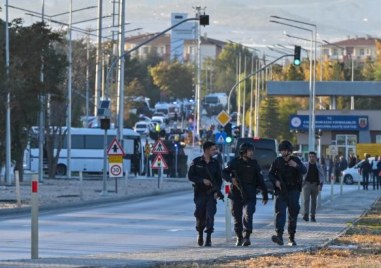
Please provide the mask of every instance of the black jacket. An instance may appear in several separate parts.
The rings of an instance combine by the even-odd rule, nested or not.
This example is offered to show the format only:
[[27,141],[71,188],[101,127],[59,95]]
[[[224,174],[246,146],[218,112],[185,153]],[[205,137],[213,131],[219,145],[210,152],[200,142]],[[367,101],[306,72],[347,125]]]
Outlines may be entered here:
[[[298,157],[291,155],[289,160],[285,161],[283,157],[277,157],[274,161],[270,168],[269,175],[270,180],[274,183],[274,188],[279,194],[279,188],[278,191],[275,187],[276,180],[280,181],[283,191],[288,190],[296,190],[301,191],[303,176],[307,171],[306,168]],[[297,163],[297,167],[292,167],[288,165],[288,161],[290,161],[291,159]]]
[[[194,186],[196,191],[200,192],[204,192],[213,193],[218,191],[221,189],[222,181],[221,173],[221,169],[220,165],[216,159],[212,158],[208,163],[205,161],[203,156],[195,158],[192,162],[188,171],[188,179],[192,182]],[[213,185],[212,187],[206,186],[203,182],[204,179],[207,179],[211,181]]]
[[[228,182],[232,182],[233,177],[237,179],[241,185],[242,189],[250,200],[256,198],[257,188],[258,188],[262,191],[263,199],[268,201],[268,192],[261,171],[260,167],[255,159],[245,160],[240,157],[236,157],[227,164],[222,173],[223,179]],[[228,198],[234,198],[243,194],[240,191],[236,186],[232,185],[231,191]],[[250,171],[246,174],[245,172]]]

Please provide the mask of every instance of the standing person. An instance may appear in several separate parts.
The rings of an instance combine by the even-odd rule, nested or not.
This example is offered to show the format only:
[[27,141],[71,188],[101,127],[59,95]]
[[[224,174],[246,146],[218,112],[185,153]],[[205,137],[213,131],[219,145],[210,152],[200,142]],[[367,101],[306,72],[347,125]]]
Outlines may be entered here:
[[374,161],[373,159],[371,163],[372,169],[372,178],[373,186],[373,190],[376,190],[376,186],[378,179],[378,167],[379,157],[380,156],[376,155]]
[[207,234],[204,246],[209,247],[212,245],[211,236],[214,230],[214,218],[217,208],[217,200],[221,194],[220,190],[222,183],[221,168],[217,160],[212,157],[216,154],[217,149],[214,142],[206,141],[203,145],[203,155],[195,158],[191,164],[188,173],[189,180],[193,182],[194,190],[194,194],[195,210],[194,215],[196,219],[196,229],[198,233],[197,240],[198,245],[200,246],[204,245],[203,232]]
[[340,160],[339,156],[335,156],[334,161],[334,182],[338,182],[340,181],[341,171],[340,164]]
[[283,234],[286,221],[286,210],[288,207],[288,227],[289,241],[288,245],[292,246],[296,246],[295,237],[297,223],[297,219],[300,208],[299,200],[302,184],[302,177],[306,172],[306,168],[298,157],[292,155],[293,150],[292,145],[289,141],[285,140],[280,143],[278,149],[281,155],[282,156],[277,157],[270,167],[269,176],[274,185],[276,197],[275,200],[275,227],[276,235],[272,235],[272,241],[279,245],[283,245]]
[[357,158],[356,157],[352,152],[349,157],[349,161],[348,166],[350,168],[356,165],[357,161]]
[[369,155],[366,155],[366,156],[362,164],[361,163],[360,172],[361,176],[362,174],[363,182],[363,190],[368,190],[369,178],[369,176],[372,171],[372,167],[370,163],[369,162]]
[[322,188],[324,181],[324,172],[322,167],[317,160],[317,156],[315,151],[310,151],[308,156],[310,160],[304,164],[307,170],[306,174],[303,177],[303,186],[304,208],[304,212],[303,221],[309,221],[310,204],[311,202],[311,222],[317,222],[315,217],[316,213],[316,206],[318,193],[322,190]]
[[223,179],[232,184],[232,188],[228,196],[232,205],[231,212],[234,219],[234,228],[237,239],[236,246],[248,246],[251,244],[250,237],[253,227],[253,215],[255,212],[257,187],[261,189],[263,198],[262,203],[266,206],[268,199],[268,193],[261,171],[260,167],[255,159],[253,159],[254,150],[254,146],[248,143],[242,143],[239,149],[240,156],[235,158],[229,162],[223,172]]
[[378,161],[377,168],[378,173],[376,186],[377,190],[380,189],[381,189],[381,161]]
[[342,176],[342,172],[346,169],[348,168],[348,163],[347,161],[343,155],[340,155],[339,160],[340,178]]

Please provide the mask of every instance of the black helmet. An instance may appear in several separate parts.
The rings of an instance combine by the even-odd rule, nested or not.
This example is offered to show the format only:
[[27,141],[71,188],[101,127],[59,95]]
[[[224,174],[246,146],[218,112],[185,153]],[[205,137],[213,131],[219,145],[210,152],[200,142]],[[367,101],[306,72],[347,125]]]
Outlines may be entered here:
[[248,151],[254,151],[255,148],[254,147],[252,144],[245,142],[246,143],[242,143],[240,146],[239,151],[241,156],[247,152]]
[[292,144],[287,140],[285,140],[281,142],[278,147],[278,151],[286,150],[292,152],[293,150]]

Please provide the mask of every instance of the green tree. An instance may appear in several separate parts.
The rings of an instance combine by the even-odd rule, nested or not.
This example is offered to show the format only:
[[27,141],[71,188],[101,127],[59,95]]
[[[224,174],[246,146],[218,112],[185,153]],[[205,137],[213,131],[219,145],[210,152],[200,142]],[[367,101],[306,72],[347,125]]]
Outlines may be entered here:
[[154,84],[160,88],[162,95],[167,97],[167,101],[168,100],[179,98],[190,98],[192,95],[193,86],[192,85],[193,70],[193,66],[186,64],[182,64],[178,62],[168,63],[162,62],[157,65],[153,67],[149,68]]
[[[23,175],[23,155],[27,142],[28,137],[27,133],[31,127],[37,125],[37,120],[40,107],[40,96],[50,96],[58,102],[62,102],[64,94],[61,90],[60,86],[65,76],[66,60],[66,55],[60,53],[55,49],[55,45],[62,42],[62,35],[53,32],[42,23],[37,23],[27,27],[23,27],[20,19],[15,19],[10,26],[10,78],[8,83],[2,82],[0,88],[0,92],[1,96],[7,96],[6,91],[9,87],[11,94],[11,122],[12,158],[16,160],[16,167],[20,170],[20,174]],[[0,65],[5,66],[4,59],[5,52],[4,39],[0,39],[1,45],[1,54]],[[44,82],[41,83],[40,76],[40,72],[43,61]],[[4,68],[1,72],[2,81],[7,81]],[[1,29],[5,27],[3,21],[0,21]],[[5,114],[4,106],[1,106],[1,113]],[[4,158],[4,150],[1,150],[2,158]],[[5,122],[2,116],[0,121]],[[3,141],[3,132],[0,134]]]
[[276,138],[278,137],[280,133],[279,124],[279,107],[277,99],[273,97],[267,97],[261,102],[259,114],[260,118],[259,127],[259,132],[261,137]]

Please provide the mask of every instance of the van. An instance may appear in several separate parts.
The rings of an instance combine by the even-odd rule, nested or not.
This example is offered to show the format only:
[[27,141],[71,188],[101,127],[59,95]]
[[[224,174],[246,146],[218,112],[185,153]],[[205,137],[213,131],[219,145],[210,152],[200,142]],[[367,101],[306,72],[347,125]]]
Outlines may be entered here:
[[274,187],[268,176],[271,165],[278,155],[277,153],[278,151],[278,144],[276,139],[263,138],[259,138],[255,137],[256,138],[240,138],[236,139],[235,143],[235,147],[234,154],[236,157],[240,155],[239,150],[240,145],[244,143],[249,143],[253,145],[255,149],[254,153],[254,157],[257,161],[261,169],[267,189],[270,194],[274,195]]

